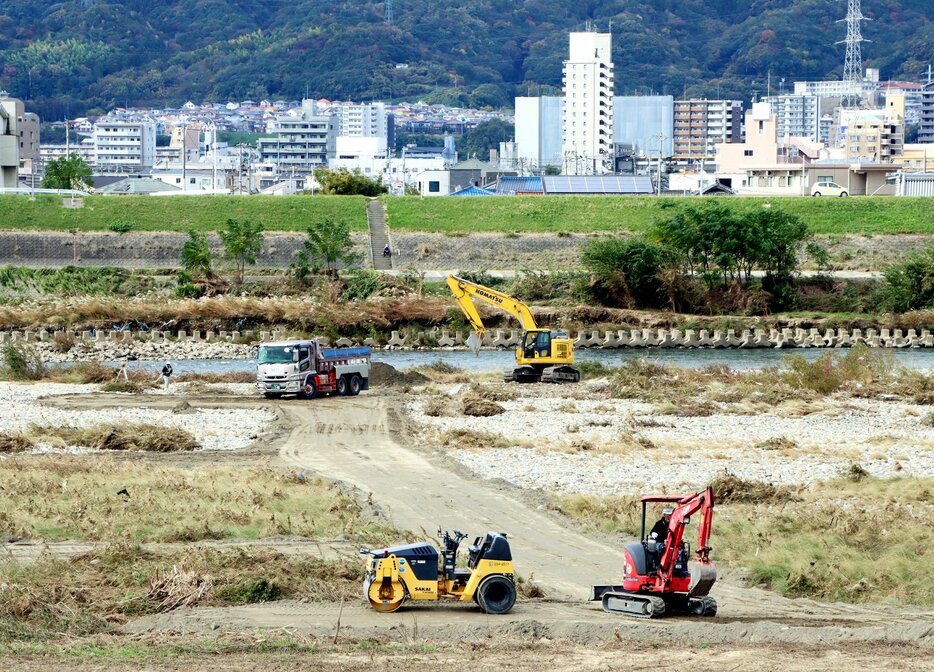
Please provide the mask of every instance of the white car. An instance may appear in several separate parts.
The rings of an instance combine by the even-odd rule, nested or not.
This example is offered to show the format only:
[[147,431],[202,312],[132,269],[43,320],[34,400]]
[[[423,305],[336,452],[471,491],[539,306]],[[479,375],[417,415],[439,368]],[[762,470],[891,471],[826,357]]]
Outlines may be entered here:
[[834,196],[847,197],[848,195],[846,188],[832,181],[824,181],[814,184],[811,190],[811,195],[815,197],[826,196]]

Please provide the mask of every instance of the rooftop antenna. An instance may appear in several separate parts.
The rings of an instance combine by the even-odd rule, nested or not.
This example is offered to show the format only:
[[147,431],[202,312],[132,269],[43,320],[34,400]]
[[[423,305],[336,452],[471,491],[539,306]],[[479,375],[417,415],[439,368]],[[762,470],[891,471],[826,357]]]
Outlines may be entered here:
[[841,42],[846,44],[843,81],[850,84],[850,92],[842,101],[844,106],[852,108],[857,106],[861,96],[857,91],[861,91],[862,75],[861,42],[868,41],[861,37],[860,21],[869,19],[861,14],[861,0],[848,0],[848,9],[846,18],[836,22],[847,22],[847,34],[845,40]]

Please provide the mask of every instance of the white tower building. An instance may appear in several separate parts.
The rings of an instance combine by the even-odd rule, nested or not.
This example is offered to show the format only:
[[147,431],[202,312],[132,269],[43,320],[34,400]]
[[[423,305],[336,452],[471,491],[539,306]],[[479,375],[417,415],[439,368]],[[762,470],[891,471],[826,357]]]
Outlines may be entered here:
[[613,109],[614,87],[613,64],[611,58],[611,37],[610,33],[582,32],[570,34],[569,59],[564,62],[564,72],[563,173],[574,175],[604,174],[612,171],[613,155]]

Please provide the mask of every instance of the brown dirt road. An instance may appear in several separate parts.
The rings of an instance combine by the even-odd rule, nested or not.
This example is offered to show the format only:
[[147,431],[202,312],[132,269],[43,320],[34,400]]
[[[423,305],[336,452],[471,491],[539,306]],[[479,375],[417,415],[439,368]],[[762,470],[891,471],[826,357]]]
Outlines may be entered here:
[[[286,601],[237,607],[184,609],[132,621],[124,630],[138,636],[169,632],[208,634],[277,629],[310,636],[332,637],[339,621],[341,637],[386,639],[403,642],[425,637],[445,641],[468,641],[499,635],[535,641],[561,639],[585,644],[619,641],[653,642],[679,640],[698,646],[722,646],[833,647],[905,645],[934,669],[934,610],[926,608],[826,603],[803,599],[789,600],[767,591],[745,588],[726,577],[712,590],[721,607],[714,619],[674,618],[646,621],[604,614],[597,604],[584,601],[590,584],[614,581],[620,575],[620,549],[611,539],[602,541],[580,535],[543,508],[527,503],[512,485],[477,480],[453,467],[443,454],[428,447],[412,445],[398,400],[389,394],[367,393],[359,397],[324,399],[307,402],[199,397],[186,399],[195,407],[271,404],[283,415],[277,458],[283,465],[349,484],[376,504],[391,524],[410,530],[463,529],[474,535],[490,529],[508,532],[518,572],[542,585],[550,599],[521,602],[507,616],[491,617],[463,604],[408,605],[395,614],[376,614],[361,602],[350,604],[317,604]],[[56,406],[108,405],[97,395],[78,395],[53,401]],[[117,405],[169,405],[178,399],[119,399]],[[276,539],[261,543],[276,547]]]

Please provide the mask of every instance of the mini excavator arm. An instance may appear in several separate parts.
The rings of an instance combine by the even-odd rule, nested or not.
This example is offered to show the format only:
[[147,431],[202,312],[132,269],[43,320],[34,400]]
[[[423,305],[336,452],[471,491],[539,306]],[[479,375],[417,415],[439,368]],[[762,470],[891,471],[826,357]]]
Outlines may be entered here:
[[486,330],[473,299],[476,297],[504,311],[517,318],[525,331],[536,330],[537,326],[528,306],[514,298],[496,290],[450,275],[447,279],[447,283],[451,290],[462,311],[469,321],[479,340],[482,340]]
[[709,562],[709,543],[714,503],[713,489],[709,487],[705,490],[683,498],[678,501],[671,516],[669,524],[669,534],[665,549],[659,561],[660,572],[665,580],[670,580],[683,538],[685,527],[685,519],[700,511],[700,520],[698,528],[698,537],[695,551],[698,561],[705,564]]

